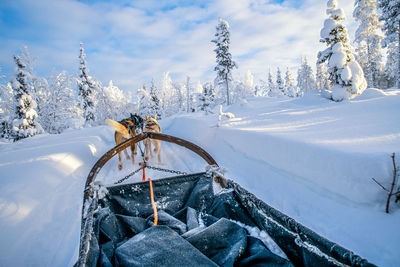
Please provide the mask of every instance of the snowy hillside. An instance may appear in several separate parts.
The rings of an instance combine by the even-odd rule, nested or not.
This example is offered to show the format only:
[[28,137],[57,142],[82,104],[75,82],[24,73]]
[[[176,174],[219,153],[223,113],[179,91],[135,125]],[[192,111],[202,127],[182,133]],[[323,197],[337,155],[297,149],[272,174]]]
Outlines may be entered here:
[[[216,127],[217,115],[205,115],[198,113],[176,115],[160,121],[164,133],[177,136],[198,144],[211,154],[220,165],[228,169],[226,177],[234,180],[270,205],[327,238],[380,266],[398,266],[400,262],[398,250],[400,211],[399,205],[392,203],[390,214],[384,213],[386,194],[371,178],[385,185],[390,185],[392,170],[390,155],[394,152],[400,155],[400,90],[381,91],[376,89],[367,89],[364,94],[353,100],[336,103],[312,94],[299,98],[253,98],[223,109],[236,115],[234,119],[223,119],[220,127]],[[59,135],[40,135],[11,144],[0,143],[0,266],[72,266],[76,260],[78,253],[83,187],[88,172],[100,156],[114,146],[113,131],[105,126],[67,131]],[[206,165],[200,158],[172,145],[162,144],[163,167],[191,172],[203,170]],[[129,161],[124,162],[125,169],[120,173],[114,160],[98,176],[108,184],[122,177],[134,169]]]

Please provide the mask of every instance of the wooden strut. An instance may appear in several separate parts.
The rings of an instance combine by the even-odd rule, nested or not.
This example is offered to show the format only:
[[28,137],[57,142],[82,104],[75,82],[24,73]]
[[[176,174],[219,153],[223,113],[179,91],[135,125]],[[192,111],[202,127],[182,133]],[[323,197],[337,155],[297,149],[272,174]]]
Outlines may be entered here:
[[143,132],[129,139],[115,147],[111,149],[102,156],[96,163],[92,168],[87,178],[85,185],[84,198],[84,202],[92,194],[90,185],[95,181],[97,175],[103,166],[113,157],[118,153],[122,151],[130,146],[143,140],[147,138],[154,139],[167,142],[176,144],[184,147],[194,152],[204,159],[209,165],[214,165],[219,166],[209,153],[200,147],[190,142],[180,138],[174,136],[163,134],[151,132]]

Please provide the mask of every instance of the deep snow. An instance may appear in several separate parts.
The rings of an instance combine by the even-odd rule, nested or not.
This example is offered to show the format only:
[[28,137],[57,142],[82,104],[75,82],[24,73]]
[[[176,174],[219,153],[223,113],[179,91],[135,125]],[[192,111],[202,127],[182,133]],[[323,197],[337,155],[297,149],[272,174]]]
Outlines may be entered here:
[[[400,211],[398,204],[391,203],[391,214],[384,214],[386,194],[371,178],[376,179],[388,187],[391,182],[392,168],[390,154],[395,152],[400,154],[400,90],[381,91],[376,89],[367,89],[363,95],[350,101],[335,103],[313,94],[298,99],[280,98],[254,98],[231,106],[223,111],[235,114],[235,119],[222,119],[221,127],[217,127],[218,107],[214,115],[192,114],[183,114],[160,120],[164,133],[184,138],[201,146],[213,156],[220,165],[228,169],[226,177],[234,180],[269,204],[320,234],[380,266],[400,266],[400,254],[398,250]],[[71,266],[77,259],[79,241],[83,186],[88,172],[100,156],[114,146],[113,131],[106,126],[67,131],[60,135],[40,135],[11,144],[0,143],[0,266]],[[189,172],[202,171],[206,164],[197,155],[176,146],[162,143],[163,167]],[[98,178],[106,183],[111,183],[121,178],[135,168],[129,161],[124,160],[124,171],[118,172],[116,160],[112,160],[100,173]],[[164,175],[150,170],[147,175],[153,179]],[[136,162],[140,161],[140,152],[136,157]],[[128,181],[141,180],[137,176]]]

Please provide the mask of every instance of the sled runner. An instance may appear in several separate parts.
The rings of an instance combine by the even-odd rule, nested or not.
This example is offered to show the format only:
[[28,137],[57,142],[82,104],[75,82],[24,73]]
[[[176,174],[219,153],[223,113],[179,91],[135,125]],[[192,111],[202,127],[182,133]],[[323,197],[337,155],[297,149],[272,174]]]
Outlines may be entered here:
[[[366,260],[354,254],[350,251],[326,239],[265,203],[233,181],[225,179],[220,175],[218,164],[206,151],[194,144],[179,138],[163,134],[144,132],[115,147],[102,156],[89,173],[84,191],[79,256],[76,266],[375,266]],[[205,172],[181,175],[154,180],[105,186],[96,182],[96,176],[107,161],[124,149],[147,138],[155,139],[180,145],[196,153],[206,161],[209,166]],[[145,163],[140,170],[147,168]]]

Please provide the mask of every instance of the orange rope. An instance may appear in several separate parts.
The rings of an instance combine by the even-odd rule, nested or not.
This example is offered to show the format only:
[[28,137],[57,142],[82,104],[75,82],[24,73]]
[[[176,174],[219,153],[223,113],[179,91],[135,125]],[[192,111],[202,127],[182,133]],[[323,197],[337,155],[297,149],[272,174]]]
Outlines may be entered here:
[[152,182],[150,178],[147,180],[149,181],[150,189],[151,204],[152,204],[154,215],[154,225],[155,227],[158,223],[158,219],[157,210],[154,200],[154,196]]
[[145,170],[145,166],[143,169],[142,181],[145,181],[146,179]]

